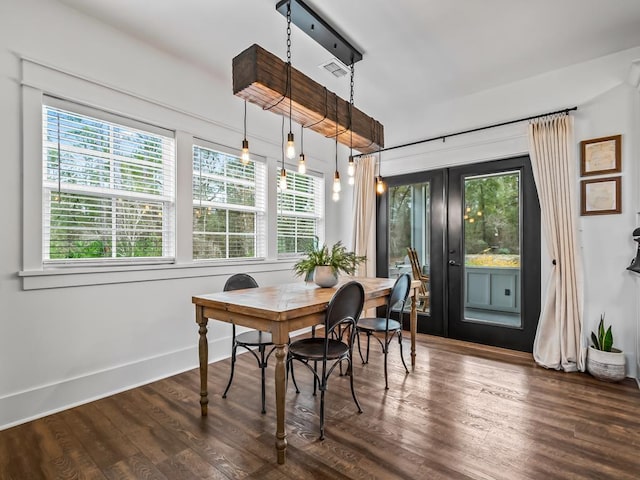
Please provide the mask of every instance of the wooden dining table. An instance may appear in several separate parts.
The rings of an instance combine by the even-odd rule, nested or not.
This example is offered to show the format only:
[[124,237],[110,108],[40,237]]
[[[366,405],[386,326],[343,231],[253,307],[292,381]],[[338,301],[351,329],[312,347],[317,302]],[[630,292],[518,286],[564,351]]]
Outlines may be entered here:
[[[195,305],[196,321],[199,327],[200,401],[202,416],[206,416],[208,411],[208,350],[207,327],[209,318],[272,333],[275,350],[276,437],[275,442],[278,464],[284,464],[286,459],[285,396],[286,390],[285,367],[287,348],[290,332],[323,323],[326,309],[332,296],[341,285],[352,280],[358,281],[363,285],[365,293],[365,301],[363,310],[385,305],[395,280],[386,278],[340,277],[338,285],[332,288],[321,288],[313,284],[302,281],[272,286],[192,296],[192,301]],[[411,366],[415,368],[415,341],[417,322],[416,293],[420,285],[420,281],[412,281],[410,293],[411,299],[410,325],[411,341]]]

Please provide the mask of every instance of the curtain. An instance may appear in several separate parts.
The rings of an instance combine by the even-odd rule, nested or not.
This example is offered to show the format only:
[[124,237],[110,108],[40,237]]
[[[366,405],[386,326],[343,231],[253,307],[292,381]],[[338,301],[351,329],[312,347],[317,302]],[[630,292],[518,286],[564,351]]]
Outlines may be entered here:
[[532,122],[529,126],[529,144],[532,167],[541,207],[542,228],[553,264],[551,268],[546,298],[540,316],[533,348],[533,355],[536,362],[543,367],[567,371],[584,371],[586,350],[582,340],[583,318],[582,310],[583,290],[582,267],[579,251],[577,231],[577,174],[574,156],[573,118],[565,114],[560,116],[546,117]]
[[353,218],[353,244],[354,252],[358,255],[363,255],[367,257],[365,262],[358,267],[357,275],[374,277],[376,273],[375,268],[376,255],[375,242],[375,215],[376,205],[375,182],[375,158],[371,156],[360,157],[356,167],[354,191]]

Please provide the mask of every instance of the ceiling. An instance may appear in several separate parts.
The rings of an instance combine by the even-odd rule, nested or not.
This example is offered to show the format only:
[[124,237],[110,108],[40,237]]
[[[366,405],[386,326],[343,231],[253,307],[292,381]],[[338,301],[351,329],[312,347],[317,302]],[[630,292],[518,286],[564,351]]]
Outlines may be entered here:
[[[410,112],[428,111],[430,106],[618,51],[640,45],[640,0],[446,0],[305,0],[363,53],[363,60],[355,65],[355,105],[387,126],[387,145],[416,138],[406,131],[409,138],[390,134],[390,125],[397,131],[404,129],[403,118],[416,118]],[[276,0],[69,0],[58,0],[67,5],[199,67],[227,84],[231,96],[231,59],[255,42],[283,59],[286,52],[286,19],[275,10]],[[337,79],[319,67],[332,56],[295,26],[292,30],[292,63],[296,68],[344,98],[348,98],[349,76]]]

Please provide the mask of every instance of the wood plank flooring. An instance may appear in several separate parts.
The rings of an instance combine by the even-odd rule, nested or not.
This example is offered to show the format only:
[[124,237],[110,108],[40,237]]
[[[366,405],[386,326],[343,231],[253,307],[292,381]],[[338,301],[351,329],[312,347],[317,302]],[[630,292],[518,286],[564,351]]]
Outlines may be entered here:
[[[585,374],[565,374],[536,367],[528,354],[418,334],[416,370],[405,376],[395,343],[390,354],[390,389],[385,392],[380,351],[372,350],[368,366],[355,362],[355,384],[364,413],[358,415],[350,394],[348,377],[332,376],[326,396],[326,440],[319,442],[319,396],[313,398],[311,376],[300,367],[295,370],[301,393],[297,395],[291,385],[287,394],[287,422],[288,436],[287,465],[277,466],[274,445],[275,420],[273,366],[269,366],[267,380],[267,415],[260,415],[259,370],[250,354],[241,355],[236,365],[236,377],[226,400],[220,397],[228,378],[229,360],[212,365],[209,371],[210,404],[208,417],[200,417],[198,369],[0,432],[0,480],[71,479],[370,479],[640,479],[640,391],[631,379],[619,384],[602,383]],[[405,355],[410,351],[405,339]]]

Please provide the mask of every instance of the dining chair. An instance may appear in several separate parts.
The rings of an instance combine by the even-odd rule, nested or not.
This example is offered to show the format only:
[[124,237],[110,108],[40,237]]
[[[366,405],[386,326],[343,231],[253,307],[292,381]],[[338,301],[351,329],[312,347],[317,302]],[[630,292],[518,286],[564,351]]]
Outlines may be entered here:
[[[232,343],[231,370],[228,383],[222,397],[226,398],[229,389],[233,380],[237,351],[238,347],[244,348],[250,352],[257,361],[261,371],[261,386],[262,414],[266,413],[265,402],[265,372],[268,360],[270,356],[274,351],[271,333],[254,330],[249,331],[236,335],[236,325],[232,323]],[[252,288],[257,288],[258,285],[254,278],[247,274],[236,274],[228,278],[222,290],[229,291]],[[266,353],[266,348],[272,346],[268,353]],[[258,353],[254,352],[257,347]]]
[[[410,373],[404,359],[402,341],[402,317],[408,296],[410,291],[411,279],[409,275],[405,273],[399,276],[392,288],[386,307],[386,317],[366,318],[360,318],[357,325],[358,345],[358,351],[363,364],[368,364],[369,358],[370,340],[372,336],[380,343],[384,356],[384,367],[385,389],[388,389],[388,375],[387,358],[390,344],[394,337],[398,337],[401,359],[405,369],[406,373]],[[366,333],[367,337],[367,342],[366,361],[363,357],[360,344],[360,333]],[[399,305],[399,321],[390,318],[392,310]],[[381,334],[384,333],[384,341],[379,338],[376,334]]]
[[[354,280],[345,284],[338,289],[329,302],[324,319],[324,336],[301,339],[290,343],[287,361],[287,370],[292,369],[294,361],[298,361],[306,366],[308,370],[312,373],[320,391],[320,440],[324,440],[325,394],[327,387],[328,379],[338,365],[346,361],[346,371],[350,378],[350,386],[353,399],[358,409],[358,413],[363,413],[354,389],[352,364],[353,350],[353,344],[356,332],[356,325],[364,304],[364,289],[362,285]],[[300,392],[296,383],[296,393]]]
[[422,302],[422,311],[424,312],[430,305],[429,280],[429,275],[425,275],[422,271],[421,264],[416,249],[412,247],[407,247],[408,255],[412,269],[413,279],[421,281],[416,300]]

